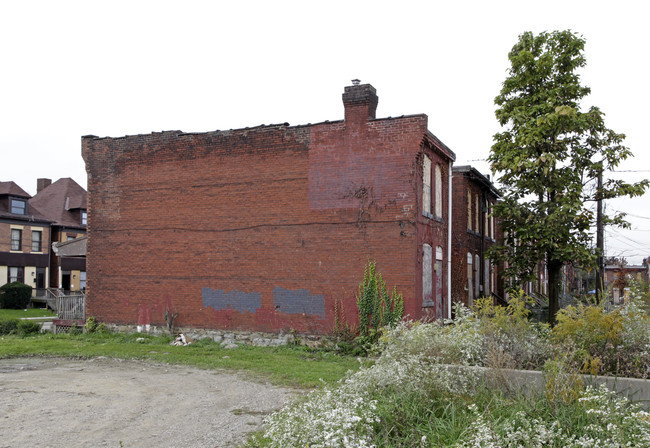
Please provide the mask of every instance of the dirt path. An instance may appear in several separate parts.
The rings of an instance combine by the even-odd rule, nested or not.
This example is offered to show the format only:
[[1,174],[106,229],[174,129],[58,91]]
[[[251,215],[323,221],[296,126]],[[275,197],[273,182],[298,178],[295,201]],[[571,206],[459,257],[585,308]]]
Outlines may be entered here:
[[35,447],[177,447],[181,448],[232,447],[244,441],[246,433],[259,428],[264,414],[280,407],[291,399],[293,391],[248,381],[230,373],[133,361],[124,361],[104,359],[84,360],[26,358],[0,360],[0,448]]

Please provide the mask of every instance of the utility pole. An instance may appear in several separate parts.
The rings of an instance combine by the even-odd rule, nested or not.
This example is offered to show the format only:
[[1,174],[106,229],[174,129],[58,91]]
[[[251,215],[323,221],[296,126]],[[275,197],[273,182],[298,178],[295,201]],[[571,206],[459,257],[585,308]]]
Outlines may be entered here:
[[596,284],[595,290],[597,299],[600,299],[603,291],[604,255],[604,240],[603,217],[602,184],[603,181],[602,176],[602,161],[598,175],[597,194],[596,241],[596,246],[598,254],[597,257]]

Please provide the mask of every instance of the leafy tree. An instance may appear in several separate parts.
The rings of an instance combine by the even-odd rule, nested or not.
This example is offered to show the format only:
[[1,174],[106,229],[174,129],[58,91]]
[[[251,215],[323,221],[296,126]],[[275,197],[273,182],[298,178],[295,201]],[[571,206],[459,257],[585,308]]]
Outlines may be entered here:
[[[506,238],[492,256],[509,262],[505,273],[513,287],[535,278],[535,266],[540,262],[546,262],[549,276],[549,322],[555,322],[561,288],[561,272],[563,263],[573,261],[585,266],[594,266],[597,253],[591,246],[592,237],[590,230],[596,218],[589,205],[599,198],[606,199],[622,196],[640,196],[648,186],[648,181],[632,184],[619,180],[607,180],[600,189],[596,184],[599,174],[613,169],[623,160],[631,156],[630,150],[622,144],[624,136],[605,127],[603,112],[595,106],[583,112],[579,102],[591,92],[588,87],[581,85],[578,70],[586,64],[583,54],[585,39],[570,31],[554,31],[534,35],[530,32],[523,33],[508,55],[511,65],[500,93],[495,99],[497,119],[504,130],[495,136],[489,159],[493,171],[498,173],[504,198],[495,208],[495,214],[501,221]],[[605,223],[625,226],[624,213],[605,218]]]

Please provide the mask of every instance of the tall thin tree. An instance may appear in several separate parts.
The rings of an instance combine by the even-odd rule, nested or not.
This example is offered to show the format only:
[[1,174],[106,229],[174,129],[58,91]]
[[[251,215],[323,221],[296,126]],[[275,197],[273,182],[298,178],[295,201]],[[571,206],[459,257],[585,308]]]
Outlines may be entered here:
[[[549,287],[549,321],[554,322],[559,305],[563,265],[568,262],[577,262],[584,266],[595,267],[597,252],[592,245],[594,217],[592,203],[597,200],[623,196],[640,196],[648,186],[648,181],[631,184],[623,181],[610,179],[597,189],[596,181],[601,170],[608,172],[632,155],[630,150],[622,144],[624,136],[605,127],[604,115],[598,107],[592,107],[585,111],[581,110],[581,101],[591,92],[588,87],[581,85],[578,70],[585,65],[584,51],[585,39],[569,30],[534,34],[530,32],[523,33],[508,55],[511,65],[500,93],[495,99],[497,119],[504,130],[495,135],[489,159],[502,187],[503,199],[495,208],[495,214],[501,221],[506,238],[503,244],[498,246],[492,256],[508,262],[506,273],[512,287],[516,287],[535,278],[536,268],[540,262],[547,266]],[[623,214],[603,218],[606,224],[626,225]]]

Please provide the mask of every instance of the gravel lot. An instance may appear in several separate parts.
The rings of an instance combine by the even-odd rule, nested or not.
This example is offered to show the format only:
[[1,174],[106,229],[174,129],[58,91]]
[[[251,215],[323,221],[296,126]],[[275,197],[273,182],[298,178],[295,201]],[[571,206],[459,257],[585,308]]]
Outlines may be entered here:
[[233,373],[134,361],[124,361],[102,358],[87,360],[25,358],[0,360],[0,447],[123,447],[127,448],[140,447],[235,447],[245,439],[247,433],[260,428],[263,416],[287,403],[295,395],[295,391],[249,381]]

